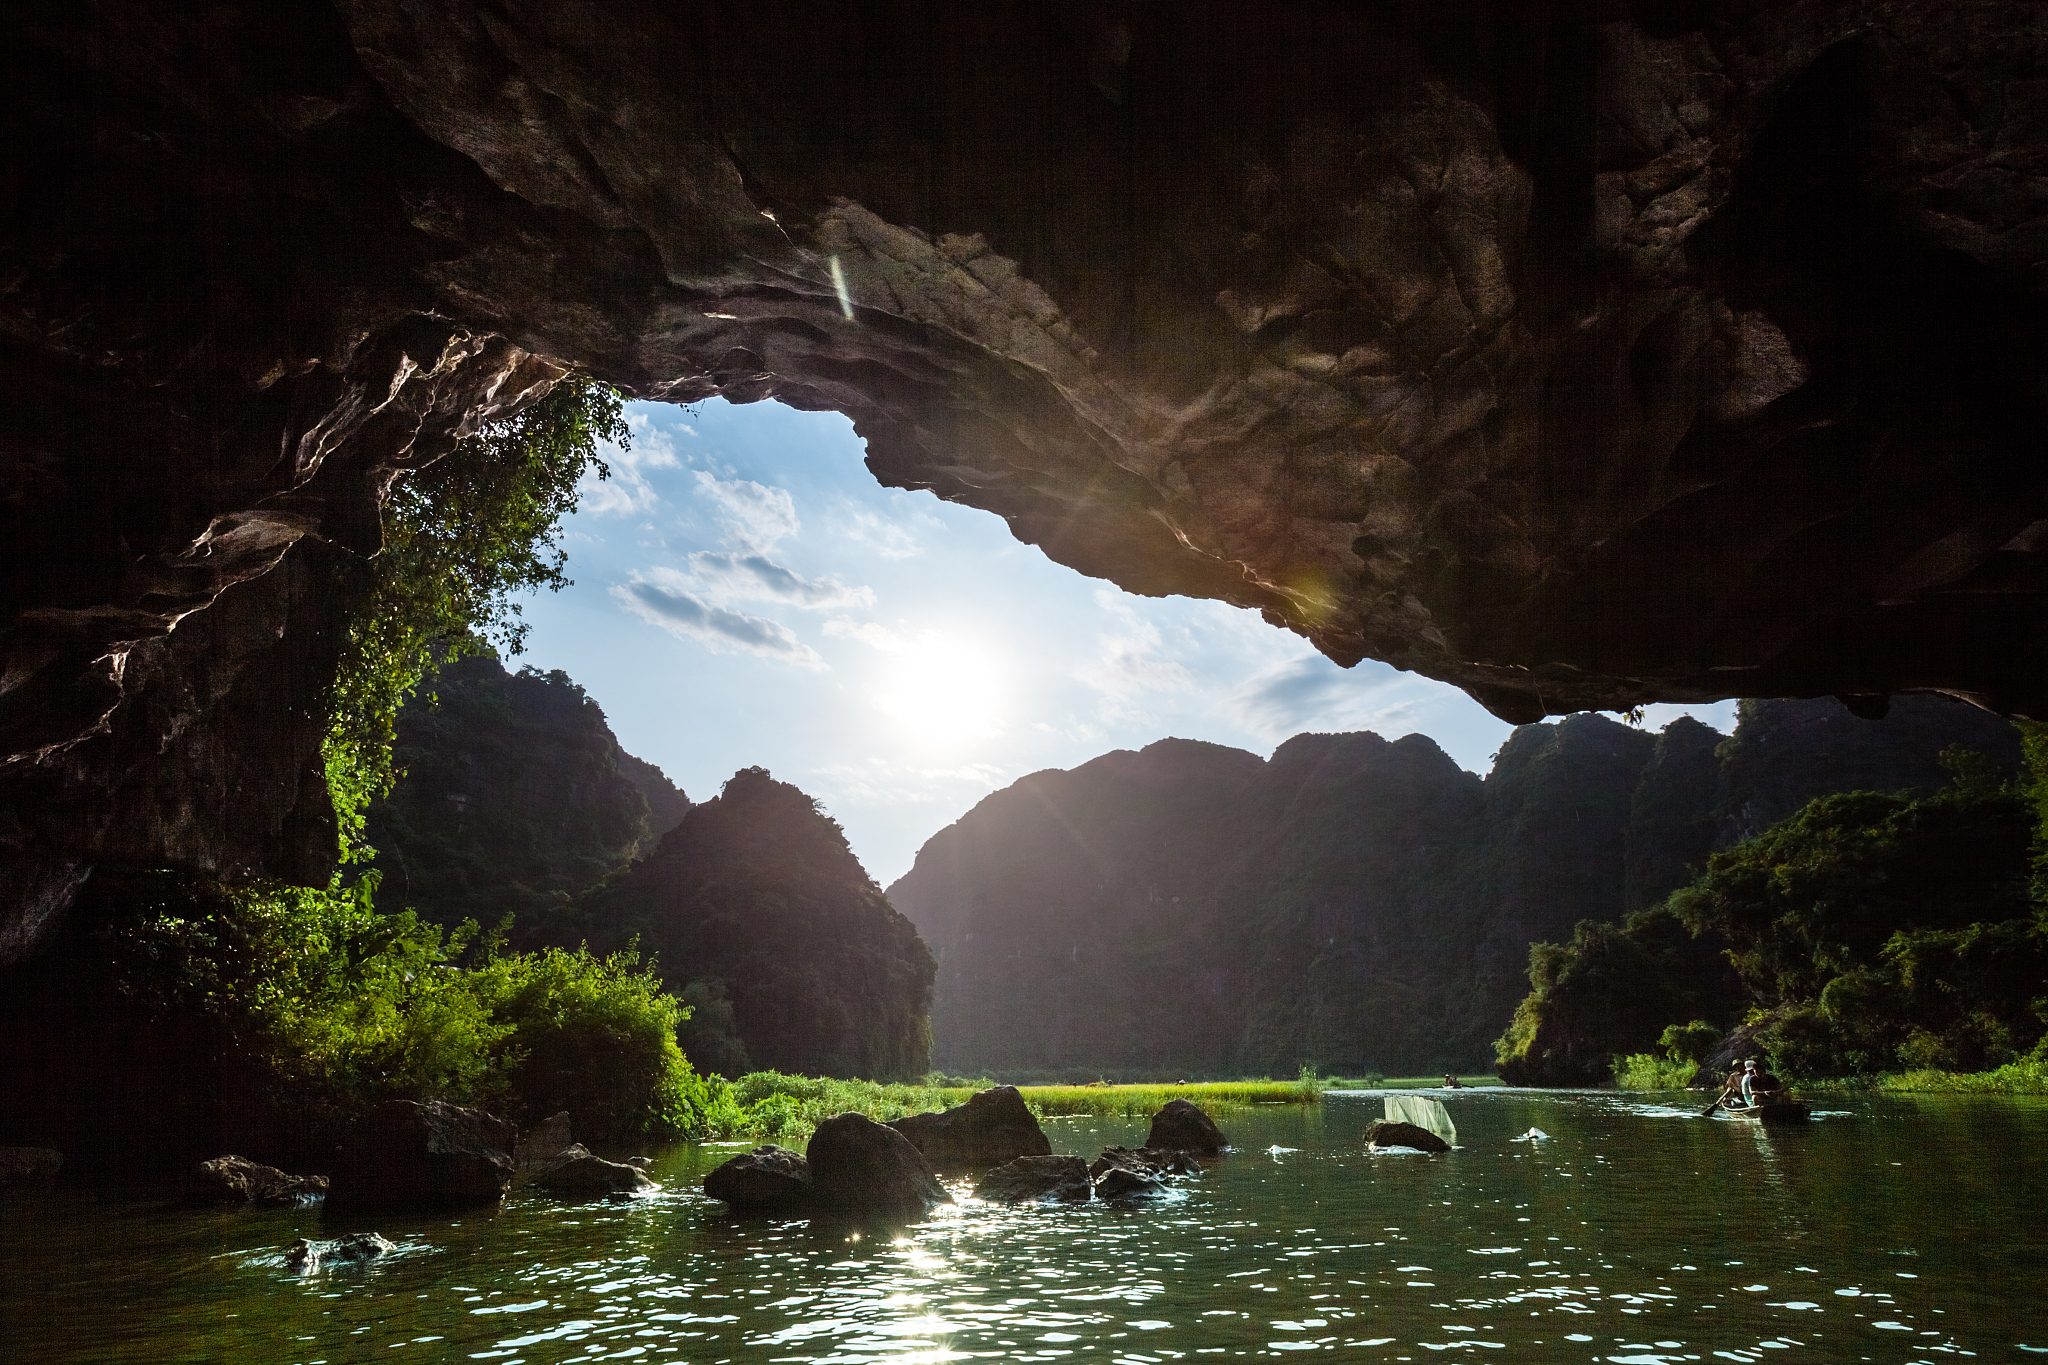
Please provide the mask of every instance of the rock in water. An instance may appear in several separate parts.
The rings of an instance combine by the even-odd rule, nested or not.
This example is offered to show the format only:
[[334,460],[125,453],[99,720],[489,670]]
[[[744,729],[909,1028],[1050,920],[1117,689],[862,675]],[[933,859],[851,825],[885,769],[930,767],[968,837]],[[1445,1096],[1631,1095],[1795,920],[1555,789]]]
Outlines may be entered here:
[[1114,1164],[1107,1167],[1094,1179],[1093,1186],[1095,1197],[1105,1200],[1123,1199],[1163,1194],[1166,1186],[1160,1179],[1135,1166],[1123,1164]]
[[513,1151],[516,1174],[520,1179],[528,1179],[557,1163],[562,1153],[575,1144],[571,1135],[570,1116],[566,1110],[551,1116],[533,1128],[519,1133]]
[[1192,1102],[1184,1099],[1176,1099],[1169,1102],[1152,1117],[1150,1133],[1144,1146],[1149,1149],[1174,1149],[1207,1155],[1216,1153],[1228,1146],[1227,1140],[1207,1114]]
[[1123,1166],[1156,1177],[1169,1174],[1184,1175],[1200,1175],[1200,1164],[1192,1153],[1177,1149],[1128,1148],[1115,1146],[1105,1149],[1089,1169],[1092,1176],[1099,1176],[1112,1166]]
[[330,1264],[361,1263],[393,1252],[397,1249],[395,1244],[375,1232],[353,1234],[335,1241],[299,1239],[286,1255],[287,1269],[302,1272],[311,1272]]
[[1042,1199],[1076,1202],[1090,1200],[1093,1191],[1089,1168],[1079,1156],[1032,1155],[1019,1157],[984,1174],[975,1187],[976,1197],[995,1202],[1016,1203]]
[[934,1205],[952,1201],[920,1152],[901,1132],[856,1113],[843,1113],[819,1124],[806,1150],[818,1212],[896,1222],[914,1221],[926,1215]]
[[807,1213],[813,1208],[814,1196],[811,1167],[805,1157],[776,1145],[766,1145],[727,1161],[704,1177],[704,1194],[727,1203],[736,1212],[776,1212]]
[[906,1136],[934,1168],[939,1170],[998,1165],[1018,1158],[1051,1156],[1050,1142],[1015,1086],[1002,1086],[979,1092],[962,1105],[937,1113],[915,1115],[895,1120],[888,1125]]
[[595,1156],[577,1143],[560,1152],[555,1163],[537,1172],[531,1179],[534,1184],[557,1194],[587,1197],[608,1194],[632,1193],[656,1188],[656,1183],[635,1166],[609,1161]]
[[29,1185],[49,1186],[53,1182],[64,1161],[63,1154],[55,1149],[32,1147],[0,1147],[0,1188]]
[[304,1197],[325,1197],[329,1180],[319,1176],[299,1176],[232,1154],[202,1162],[188,1184],[188,1195],[196,1201],[215,1203],[253,1203],[292,1202]]
[[391,1101],[374,1107],[353,1129],[338,1152],[329,1192],[329,1210],[441,1210],[495,1204],[512,1181],[514,1134],[510,1125],[480,1110],[438,1102]]
[[1364,1140],[1371,1147],[1405,1147],[1431,1153],[1449,1152],[1450,1145],[1429,1130],[1412,1124],[1379,1119],[1365,1131]]

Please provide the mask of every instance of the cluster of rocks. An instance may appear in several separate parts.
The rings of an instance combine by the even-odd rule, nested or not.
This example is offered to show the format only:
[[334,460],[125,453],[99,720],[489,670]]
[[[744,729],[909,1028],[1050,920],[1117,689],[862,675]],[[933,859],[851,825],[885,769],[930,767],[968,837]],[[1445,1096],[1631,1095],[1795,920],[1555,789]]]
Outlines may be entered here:
[[[656,1188],[645,1172],[646,1156],[616,1162],[597,1157],[571,1137],[568,1113],[560,1113],[522,1133],[484,1111],[440,1102],[391,1101],[375,1107],[354,1127],[336,1153],[332,1176],[295,1175],[232,1153],[201,1163],[186,1179],[186,1195],[196,1203],[302,1203],[324,1198],[333,1214],[446,1211],[494,1205],[516,1184],[530,1185],[569,1198],[584,1199]],[[360,1248],[344,1253],[305,1243],[312,1259],[365,1259]],[[53,1174],[62,1157],[51,1151],[44,1160],[15,1162],[25,1171],[46,1170]],[[12,1149],[0,1149],[0,1170]]]
[[821,1122],[804,1156],[772,1144],[731,1159],[706,1176],[704,1192],[741,1213],[910,1222],[952,1198],[937,1178],[938,1171],[982,1170],[973,1190],[978,1199],[1006,1203],[1127,1199],[1163,1193],[1167,1176],[1199,1173],[1198,1157],[1219,1153],[1228,1144],[1208,1115],[1186,1100],[1172,1101],[1155,1116],[1144,1148],[1109,1147],[1091,1165],[1080,1156],[1052,1154],[1050,1142],[1014,1086],[984,1090],[956,1108],[881,1124],[851,1112]]

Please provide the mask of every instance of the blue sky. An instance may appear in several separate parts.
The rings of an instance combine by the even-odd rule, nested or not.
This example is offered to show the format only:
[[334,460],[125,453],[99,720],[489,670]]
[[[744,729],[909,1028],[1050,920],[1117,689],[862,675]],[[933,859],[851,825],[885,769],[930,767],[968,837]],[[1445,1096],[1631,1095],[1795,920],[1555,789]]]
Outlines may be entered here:
[[[1345,671],[1252,612],[1192,598],[1141,599],[1063,567],[1013,539],[997,516],[877,485],[862,463],[863,447],[843,415],[712,401],[692,409],[630,403],[631,451],[606,450],[613,478],[586,482],[580,510],[563,528],[573,587],[527,600],[528,648],[510,664],[564,669],[600,703],[625,749],[657,764],[696,801],[708,798],[740,767],[759,765],[817,797],[841,824],[869,872],[884,886],[908,869],[920,845],[987,794],[1026,774],[1176,735],[1238,746],[1262,755],[1300,731],[1425,732],[1464,767],[1483,774],[1509,730],[1454,688],[1370,661]],[[1726,731],[1733,703],[1683,709]],[[1652,707],[1647,723],[1660,727],[1682,708]]]

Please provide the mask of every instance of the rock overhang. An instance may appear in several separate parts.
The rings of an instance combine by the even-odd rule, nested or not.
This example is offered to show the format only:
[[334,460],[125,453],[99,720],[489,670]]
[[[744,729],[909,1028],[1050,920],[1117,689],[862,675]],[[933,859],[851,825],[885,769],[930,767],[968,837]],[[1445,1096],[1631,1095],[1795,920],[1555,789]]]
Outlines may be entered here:
[[[376,548],[376,502],[392,478],[576,368],[653,400],[768,399],[849,413],[880,480],[994,511],[1051,557],[1137,593],[1204,595],[1258,610],[1345,665],[1372,656],[1461,686],[1503,718],[1739,695],[1842,695],[1870,713],[1894,690],[1942,689],[2008,712],[2043,713],[2048,685],[2013,642],[2043,625],[2042,375],[2048,332],[2036,262],[2046,95],[2026,76],[2048,41],[2030,6],[2012,3],[1294,6],[629,5],[298,0],[207,11],[104,1],[25,23],[10,67],[17,189],[1,360],[11,531],[2,783],[47,797],[4,837],[19,854],[52,859],[158,857],[225,870],[296,867],[324,829],[305,769],[317,728],[277,720],[318,698],[351,565]],[[178,785],[196,739],[250,750],[275,815],[218,836]],[[128,801],[130,834],[85,812]]]

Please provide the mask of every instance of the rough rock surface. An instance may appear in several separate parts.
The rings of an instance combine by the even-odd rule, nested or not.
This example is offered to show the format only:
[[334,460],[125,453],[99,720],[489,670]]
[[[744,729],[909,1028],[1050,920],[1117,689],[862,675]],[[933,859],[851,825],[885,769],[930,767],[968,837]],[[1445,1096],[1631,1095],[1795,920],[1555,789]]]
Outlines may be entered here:
[[64,1163],[63,1152],[48,1148],[12,1146],[0,1148],[0,1188],[52,1184]]
[[974,1187],[976,1197],[994,1202],[1017,1203],[1045,1199],[1067,1202],[1086,1201],[1092,1197],[1092,1181],[1088,1164],[1079,1156],[1032,1155],[1018,1157],[983,1174]]
[[978,1092],[964,1103],[941,1112],[914,1115],[891,1121],[889,1126],[904,1134],[937,1171],[997,1165],[1024,1157],[1050,1156],[1051,1144],[1015,1086],[1001,1086]]
[[1442,1138],[1426,1129],[1410,1124],[1380,1119],[1366,1129],[1363,1138],[1366,1144],[1373,1147],[1403,1147],[1431,1153],[1449,1152],[1452,1148]]
[[904,1223],[922,1218],[936,1205],[953,1201],[917,1149],[898,1131],[856,1113],[844,1113],[822,1121],[814,1132],[807,1149],[816,1209],[821,1214]]
[[329,1183],[327,1177],[291,1175],[279,1169],[231,1154],[202,1162],[188,1182],[188,1195],[195,1200],[222,1203],[276,1203],[295,1202],[305,1197],[325,1197]]
[[1132,1159],[1128,1156],[1118,1157],[1106,1153],[1090,1167],[1093,1179],[1093,1192],[1096,1198],[1107,1200],[1152,1196],[1164,1193],[1166,1188],[1161,1172],[1148,1163]]
[[530,1178],[534,1185],[560,1195],[586,1197],[609,1194],[634,1193],[657,1188],[656,1182],[635,1166],[599,1158],[577,1143],[560,1152],[553,1163],[538,1171]]
[[1174,1150],[1207,1154],[1217,1153],[1228,1145],[1227,1140],[1207,1113],[1185,1098],[1170,1101],[1153,1115],[1145,1148],[1157,1150]]
[[338,1152],[330,1181],[329,1208],[331,1213],[383,1210],[416,1211],[463,1208],[494,1204],[504,1195],[514,1174],[512,1126],[482,1111],[439,1102],[390,1101],[375,1107],[354,1127]]
[[530,1128],[518,1132],[512,1151],[515,1172],[518,1178],[527,1179],[556,1163],[567,1149],[575,1145],[571,1133],[570,1114],[566,1111],[560,1111]]
[[355,566],[378,546],[377,502],[392,480],[581,366],[647,399],[777,399],[851,414],[879,479],[994,511],[1054,559],[1144,594],[1185,593],[1251,606],[1345,664],[1370,656],[1461,685],[1503,717],[1741,695],[1843,695],[1873,714],[1899,689],[1949,689],[2003,709],[2048,715],[2048,679],[2009,643],[2042,634],[2047,536],[2038,377],[2048,353],[2040,206],[2048,187],[2048,28],[2025,0],[1731,0],[1579,7],[1478,4],[939,7],[892,3],[603,5],[594,0],[234,0],[205,7],[86,0],[21,16],[0,59],[9,216],[0,247],[0,783],[10,875],[49,889],[99,861],[318,878],[333,841],[318,769],[319,706]]
[[397,1245],[375,1232],[364,1232],[333,1240],[299,1239],[286,1254],[286,1268],[303,1273],[310,1273],[332,1265],[362,1263],[397,1251]]
[[815,1198],[810,1164],[805,1157],[775,1145],[766,1145],[728,1160],[704,1177],[704,1194],[727,1203],[737,1212],[810,1212]]
[[1186,1150],[1145,1148],[1133,1149],[1114,1146],[1105,1149],[1089,1167],[1091,1176],[1099,1176],[1107,1170],[1120,1165],[1154,1176],[1200,1174],[1201,1164],[1194,1154]]

